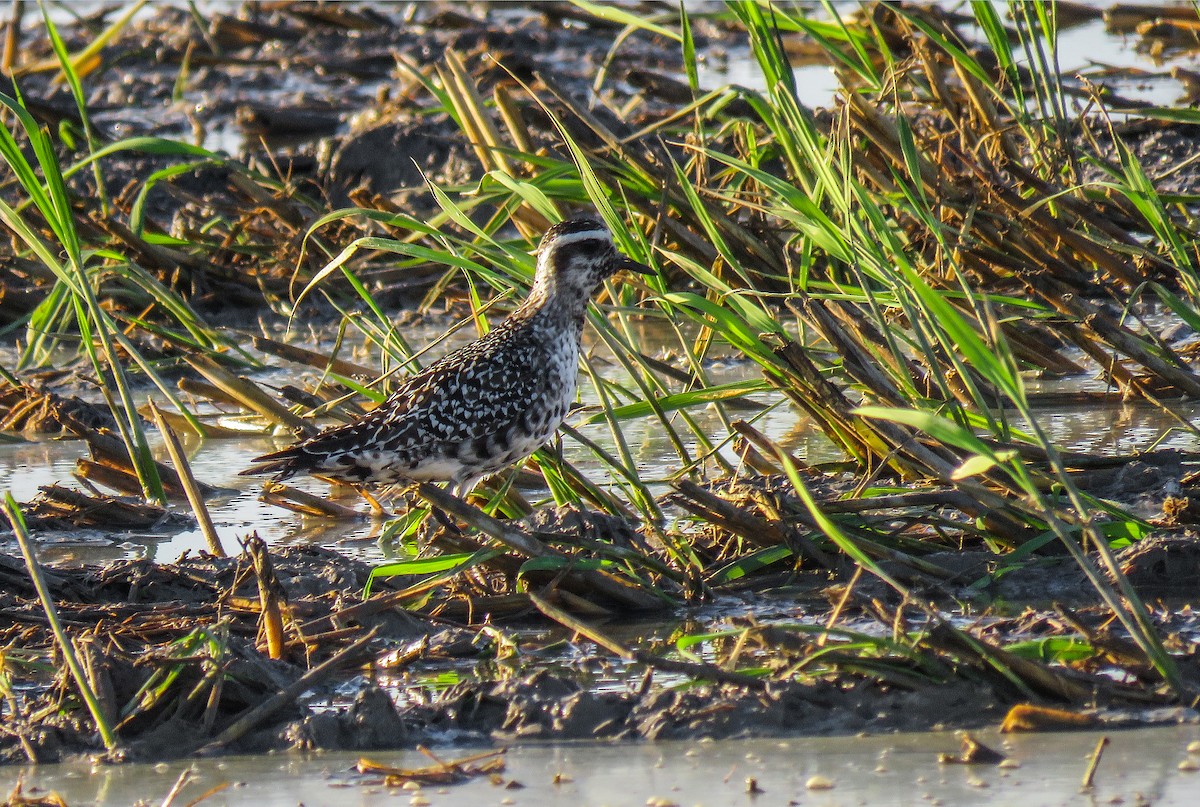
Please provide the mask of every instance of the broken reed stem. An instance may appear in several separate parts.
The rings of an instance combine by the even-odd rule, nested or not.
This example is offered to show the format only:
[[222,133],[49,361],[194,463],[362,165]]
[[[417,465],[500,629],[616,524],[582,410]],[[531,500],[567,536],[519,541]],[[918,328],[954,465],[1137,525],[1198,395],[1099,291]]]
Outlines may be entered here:
[[361,520],[365,516],[357,510],[284,484],[267,480],[263,485],[263,491],[260,497],[261,501],[307,516],[322,518],[345,520]]
[[823,648],[828,642],[829,634],[840,618],[861,577],[863,570],[862,565],[856,565],[853,575],[831,613],[824,630],[817,638],[816,643],[817,648]]
[[1089,760],[1089,763],[1081,782],[1081,790],[1090,790],[1093,786],[1093,780],[1102,756],[1104,748],[1111,742],[1107,736],[1103,736],[1099,740]]
[[[442,760],[423,745],[418,745],[416,749],[435,762],[435,765],[419,768],[404,768],[382,764],[365,758],[360,758],[354,767],[359,773],[381,775],[393,780],[412,781],[423,784],[449,784],[471,777],[484,775],[503,769],[506,748],[487,751],[452,760]],[[480,761],[483,765],[476,765]]]
[[148,404],[156,424],[163,437],[167,451],[210,551],[216,557],[227,557],[198,485],[177,435],[167,422],[154,402],[150,400]]
[[197,751],[197,755],[209,755],[217,752],[226,745],[237,740],[336,670],[340,665],[375,637],[379,629],[376,625],[364,636],[309,671],[290,685],[259,705],[250,709],[237,719],[215,739]]
[[160,806],[161,807],[172,807],[175,799],[182,790],[184,786],[190,782],[193,775],[193,768],[189,766],[180,772],[179,776]]
[[255,384],[230,372],[216,362],[205,356],[185,356],[185,361],[209,382],[217,387],[225,394],[236,400],[239,406],[257,413],[272,423],[279,425],[305,436],[313,435],[316,430],[313,423],[302,418],[264,392]]
[[285,642],[284,637],[283,612],[287,605],[286,597],[278,580],[275,575],[266,543],[254,532],[242,543],[245,554],[250,558],[256,577],[261,607],[260,628],[267,645],[269,658],[276,660],[283,658]]
[[22,19],[24,15],[25,5],[25,0],[13,0],[11,6],[11,16],[5,31],[3,51],[0,55],[0,73],[7,76],[11,76],[15,65],[18,59],[18,52],[20,44]]
[[61,623],[34,551],[17,504],[10,493],[6,492],[3,507],[20,547],[31,579],[34,585],[53,633],[73,678],[94,720],[106,748],[111,753],[118,751],[118,741],[99,701],[87,678],[75,652],[74,646]]
[[711,664],[681,661],[659,657],[645,651],[631,649],[602,633],[595,627],[585,623],[552,604],[537,593],[530,591],[527,596],[539,611],[552,620],[593,642],[621,658],[638,662],[655,669],[686,675],[693,678],[737,685],[753,690],[765,690],[768,682],[756,677],[723,669]]

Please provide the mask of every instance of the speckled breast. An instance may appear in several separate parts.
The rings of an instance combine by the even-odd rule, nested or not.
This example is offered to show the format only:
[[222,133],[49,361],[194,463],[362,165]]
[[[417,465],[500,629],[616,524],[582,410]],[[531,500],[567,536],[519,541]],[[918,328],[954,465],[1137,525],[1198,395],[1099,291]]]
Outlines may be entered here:
[[579,351],[579,328],[539,328],[534,327],[532,333],[541,348],[526,355],[523,371],[533,379],[531,394],[509,421],[487,438],[469,441],[458,448],[457,459],[469,469],[472,475],[487,476],[527,457],[550,440],[568,413],[576,395]]

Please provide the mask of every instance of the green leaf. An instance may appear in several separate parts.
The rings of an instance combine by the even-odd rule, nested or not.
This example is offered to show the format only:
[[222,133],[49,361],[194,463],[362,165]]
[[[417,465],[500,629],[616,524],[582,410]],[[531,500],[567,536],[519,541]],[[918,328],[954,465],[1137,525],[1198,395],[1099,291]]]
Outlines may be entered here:
[[682,40],[681,34],[663,26],[649,21],[641,15],[616,6],[601,5],[583,0],[572,0],[572,4],[599,19],[629,27],[638,30],[644,30],[677,42]]
[[985,473],[1003,462],[1007,462],[1017,458],[1018,452],[1011,450],[1005,450],[990,456],[976,455],[968,458],[951,474],[950,480],[957,481]]
[[597,570],[614,566],[612,561],[595,558],[573,556],[568,557],[553,555],[548,555],[529,559],[522,564],[518,572],[518,577],[534,571],[555,572],[562,570]]
[[1004,647],[1006,651],[1022,658],[1053,663],[1067,663],[1085,660],[1097,656],[1097,650],[1090,643],[1074,637],[1064,636],[1055,636],[1013,643]]
[[670,394],[655,398],[653,402],[645,400],[612,408],[610,412],[596,413],[585,420],[582,425],[604,422],[610,418],[620,420],[651,416],[656,413],[656,409],[660,412],[665,412],[722,401],[739,399],[751,394],[769,392],[772,388],[768,381],[748,380],[706,387],[686,392]]
[[709,585],[719,585],[748,576],[764,568],[784,560],[794,557],[793,551],[787,546],[779,545],[758,550],[745,555],[715,571],[708,581]]
[[483,549],[472,553],[458,553],[430,558],[395,562],[383,564],[372,569],[363,593],[364,599],[370,596],[373,583],[376,579],[398,576],[429,575],[438,575],[447,579],[467,569],[492,559],[500,555],[499,550]]
[[1000,461],[990,448],[972,432],[956,422],[924,411],[872,406],[864,406],[853,409],[853,414],[863,417],[890,421],[910,426],[924,432],[942,443],[992,459],[994,464]]

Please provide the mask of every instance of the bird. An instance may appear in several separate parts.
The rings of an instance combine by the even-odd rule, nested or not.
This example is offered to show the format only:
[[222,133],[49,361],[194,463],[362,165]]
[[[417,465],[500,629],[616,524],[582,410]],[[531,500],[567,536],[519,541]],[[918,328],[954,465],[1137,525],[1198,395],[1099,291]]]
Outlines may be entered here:
[[256,458],[242,475],[272,475],[275,482],[303,473],[364,488],[397,486],[421,482],[448,482],[450,492],[464,499],[481,480],[523,460],[549,441],[565,419],[575,399],[582,334],[588,303],[603,281],[624,270],[650,275],[653,271],[618,252],[608,226],[594,216],[578,216],[550,226],[539,243],[534,277],[527,298],[500,324],[479,339],[450,353],[402,382],[380,406],[356,420],[327,429],[279,451]]

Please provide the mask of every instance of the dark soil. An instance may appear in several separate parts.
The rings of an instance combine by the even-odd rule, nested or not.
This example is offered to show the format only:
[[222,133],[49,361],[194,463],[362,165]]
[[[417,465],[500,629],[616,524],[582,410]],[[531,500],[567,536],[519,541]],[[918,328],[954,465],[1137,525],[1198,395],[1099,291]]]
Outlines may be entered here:
[[[459,3],[379,4],[251,3],[235,7],[218,4],[202,25],[181,5],[157,5],[100,53],[100,69],[82,79],[98,145],[141,136],[168,137],[208,148],[285,185],[285,197],[263,206],[263,198],[232,181],[229,164],[207,162],[161,180],[149,190],[143,206],[145,230],[200,241],[215,215],[239,222],[226,239],[240,247],[226,252],[217,241],[212,254],[180,266],[161,265],[163,256],[143,249],[136,257],[149,268],[180,272],[169,284],[215,324],[244,317],[246,308],[270,317],[262,287],[246,280],[265,277],[266,291],[286,296],[303,228],[320,213],[357,204],[424,217],[438,209],[427,187],[466,187],[481,180],[482,169],[467,138],[450,118],[419,99],[417,76],[444,68],[449,49],[461,54],[483,98],[500,85],[520,93],[520,84],[552,80],[556,89],[590,107],[596,73],[606,70],[605,101],[614,107],[634,106],[625,126],[674,111],[680,85],[675,45],[645,32],[633,35],[610,55],[619,27],[579,20],[587,16],[562,3],[464,5]],[[139,150],[117,152],[103,160],[105,183],[121,219],[129,218],[137,191],[156,172],[186,161]],[[69,88],[46,71],[21,75],[19,88],[36,117],[50,127],[80,122]],[[0,323],[27,313],[46,279],[35,265],[0,266],[6,310]],[[377,300],[411,306],[438,275],[381,278],[370,283],[391,288]],[[526,106],[533,148],[561,153],[561,137],[536,106]],[[68,49],[83,48],[110,20],[112,10],[61,28]],[[24,62],[54,58],[41,24],[26,18],[20,48]],[[719,55],[726,35],[722,28],[698,18],[694,27],[699,52]],[[83,200],[98,196],[91,172],[79,171],[71,181]],[[648,2],[643,14],[671,10]],[[66,163],[86,153],[63,154]]]
[[[602,738],[611,740],[840,734],[981,726],[998,722],[1009,707],[1029,697],[986,666],[959,656],[957,671],[919,665],[901,664],[882,677],[855,671],[855,664],[811,678],[764,679],[754,685],[682,685],[688,679],[636,663],[621,672],[625,687],[596,689],[585,671],[609,656],[588,643],[562,645],[529,620],[516,620],[500,645],[494,628],[455,624],[393,607],[363,610],[360,593],[370,574],[369,565],[317,547],[290,547],[270,555],[275,589],[285,596],[288,640],[281,658],[271,661],[263,644],[258,581],[248,558],[185,557],[173,565],[128,560],[93,569],[57,568],[46,571],[50,590],[118,730],[125,759],[160,759],[196,753],[265,751],[284,748],[365,749],[454,742]],[[20,562],[0,557],[0,640],[10,648],[12,695],[5,703],[0,760],[49,762],[103,749],[54,646],[40,603]],[[812,637],[788,632],[788,623],[823,624],[839,589],[813,577],[768,596],[722,598],[690,616],[691,631],[751,628],[742,652],[781,672],[813,651]],[[1112,685],[1102,659],[1064,672],[1089,688],[1093,724],[1116,726],[1199,719],[1197,714],[1139,689]],[[1098,644],[1109,634],[1103,609],[1083,605],[1074,611],[1028,609],[1015,617],[980,617],[972,633],[995,646],[1064,634],[1063,613]],[[947,651],[955,639],[911,609],[864,581],[844,612],[842,623],[858,631],[885,632],[900,614],[912,630],[928,630],[929,648]],[[1194,568],[1200,543],[1184,538],[1141,545],[1124,557],[1130,578],[1155,590],[1183,588],[1174,571]],[[297,681],[308,670],[369,635],[369,642],[340,661],[336,670],[255,723],[251,731],[225,740],[224,732],[251,709]],[[1086,588],[1064,563],[1023,569],[1020,593],[1079,594]],[[1197,631],[1193,614],[1186,611],[1159,615],[1163,629],[1185,641]],[[635,622],[620,631],[640,635],[656,657],[671,654]],[[442,692],[426,683],[447,671],[464,681]],[[963,566],[984,561],[967,552],[955,557]],[[377,599],[392,590],[386,582],[375,581]],[[518,650],[518,660],[503,661],[509,643]],[[1062,701],[1046,692],[1040,699],[1049,704]],[[752,617],[720,617],[721,613],[758,614]],[[359,666],[367,676],[350,677]]]

